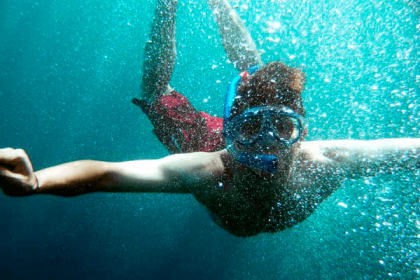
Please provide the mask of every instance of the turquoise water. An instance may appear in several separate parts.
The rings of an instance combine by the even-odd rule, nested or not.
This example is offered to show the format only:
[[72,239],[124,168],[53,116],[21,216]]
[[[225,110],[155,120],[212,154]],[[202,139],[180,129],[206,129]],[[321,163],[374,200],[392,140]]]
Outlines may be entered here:
[[[9,279],[203,279],[419,279],[419,172],[349,181],[321,205],[311,217],[297,226],[280,233],[243,239],[233,237],[214,225],[204,209],[191,196],[154,194],[93,194],[69,199],[49,196],[22,198],[0,197],[0,279]],[[131,103],[131,98],[139,95],[143,51],[156,5],[156,1],[46,1],[2,0],[0,6],[0,146],[25,148],[37,169],[68,161],[88,158],[109,161],[119,161],[143,158],[158,158],[169,154],[152,134],[150,121]],[[280,60],[304,70],[308,80],[304,96],[309,126],[308,140],[345,139],[370,139],[400,137],[419,137],[420,99],[420,7],[416,1],[341,0],[319,1],[232,1],[262,52],[264,61]],[[177,90],[188,96],[196,108],[221,116],[226,85],[236,73],[224,54],[215,23],[205,1],[189,1],[179,0],[177,27],[178,60],[171,83]]]

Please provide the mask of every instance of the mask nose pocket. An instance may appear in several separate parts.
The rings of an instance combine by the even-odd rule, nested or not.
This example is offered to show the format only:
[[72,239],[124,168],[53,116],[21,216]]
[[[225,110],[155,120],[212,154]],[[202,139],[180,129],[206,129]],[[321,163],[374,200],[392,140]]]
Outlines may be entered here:
[[279,139],[278,138],[276,130],[275,132],[272,125],[268,119],[266,119],[262,124],[260,132],[260,137],[263,143],[272,144],[276,143]]

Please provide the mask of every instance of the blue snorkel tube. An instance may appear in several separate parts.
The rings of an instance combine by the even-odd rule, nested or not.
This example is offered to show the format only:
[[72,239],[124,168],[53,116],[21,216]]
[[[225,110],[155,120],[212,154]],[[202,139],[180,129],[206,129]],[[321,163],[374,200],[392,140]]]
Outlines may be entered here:
[[[279,161],[278,157],[273,155],[259,154],[252,154],[240,152],[235,149],[231,133],[227,129],[228,125],[232,120],[231,114],[234,101],[237,95],[237,89],[243,78],[239,75],[233,79],[229,85],[225,101],[223,134],[227,141],[227,149],[232,156],[241,164],[248,167],[270,173],[273,175],[277,170]],[[248,74],[252,74],[256,72],[259,68],[257,65],[247,70]]]
[[[225,98],[224,119],[224,132],[225,130],[227,125],[231,120],[231,112],[235,98],[237,94],[237,89],[241,81],[242,81],[242,77],[239,75],[233,79],[229,85],[227,92],[226,98]],[[254,74],[259,68],[258,66],[254,66],[247,70],[248,74]]]

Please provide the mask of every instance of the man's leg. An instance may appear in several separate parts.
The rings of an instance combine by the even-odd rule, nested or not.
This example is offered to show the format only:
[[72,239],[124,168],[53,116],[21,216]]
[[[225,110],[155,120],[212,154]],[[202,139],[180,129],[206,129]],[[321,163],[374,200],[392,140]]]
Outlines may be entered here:
[[224,49],[229,58],[234,64],[235,67],[240,71],[246,71],[250,66],[257,65],[262,65],[261,58],[255,43],[250,34],[239,17],[229,4],[227,0],[207,0],[216,20]]
[[178,0],[158,0],[158,3],[154,20],[152,26],[150,36],[145,48],[144,55],[144,59],[142,85],[143,96],[150,105],[159,97],[170,92],[169,82],[175,65],[176,59],[175,32],[175,20]]
[[145,100],[133,99],[133,103],[141,108],[144,113],[149,117],[154,127],[154,132],[158,138],[168,149],[171,153],[192,152],[202,151],[207,152],[223,149],[225,146],[224,140],[222,136],[223,120],[195,110],[195,109],[185,97],[178,93],[173,91],[169,84],[176,58],[175,37],[175,19],[177,0],[158,0],[158,4],[149,40],[146,45],[145,52],[142,87]]

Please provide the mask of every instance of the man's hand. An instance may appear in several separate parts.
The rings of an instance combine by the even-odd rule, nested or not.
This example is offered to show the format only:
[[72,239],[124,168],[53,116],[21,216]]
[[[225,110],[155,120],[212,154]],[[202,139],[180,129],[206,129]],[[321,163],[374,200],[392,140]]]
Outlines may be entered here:
[[5,149],[0,149],[0,187],[6,195],[13,196],[27,196],[32,194],[36,191],[38,186],[38,182],[36,177],[30,160],[28,156],[24,150],[18,149],[7,148]]

